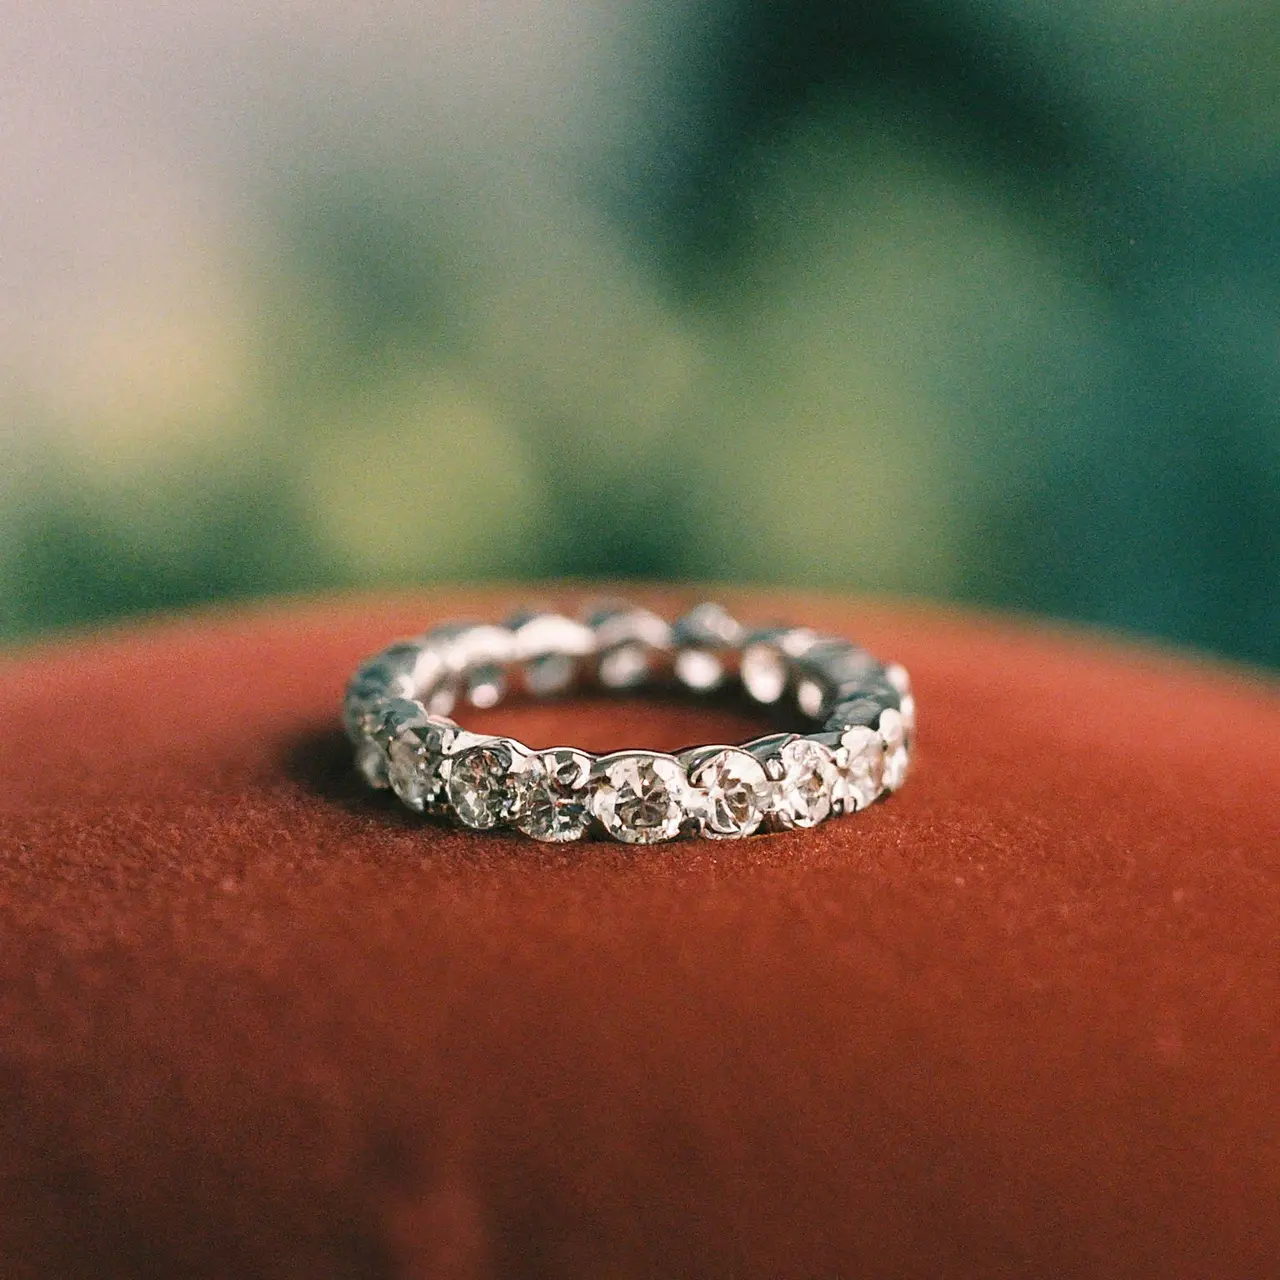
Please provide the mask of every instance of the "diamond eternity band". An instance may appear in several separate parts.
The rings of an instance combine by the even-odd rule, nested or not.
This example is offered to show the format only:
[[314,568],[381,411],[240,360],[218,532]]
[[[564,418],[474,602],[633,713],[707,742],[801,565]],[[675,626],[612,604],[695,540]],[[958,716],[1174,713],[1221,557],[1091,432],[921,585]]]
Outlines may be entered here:
[[[645,608],[614,601],[591,609],[582,620],[551,612],[525,612],[501,624],[453,622],[391,645],[359,666],[347,686],[342,715],[360,773],[372,788],[391,789],[408,808],[480,830],[511,827],[541,841],[565,842],[595,835],[642,845],[688,836],[737,839],[761,830],[810,829],[832,816],[853,812],[900,788],[907,777],[915,725],[915,704],[907,671],[898,664],[883,664],[854,643],[800,626],[748,628],[715,603],[701,603],[672,623]],[[738,745],[700,745],[676,754],[637,749],[599,755],[572,747],[532,750],[514,738],[469,732],[449,717],[460,702],[480,709],[495,706],[512,687],[541,698],[563,694],[585,683],[608,690],[629,690],[668,684],[702,695],[718,691],[736,681],[755,705],[792,709],[803,731],[770,734]]]

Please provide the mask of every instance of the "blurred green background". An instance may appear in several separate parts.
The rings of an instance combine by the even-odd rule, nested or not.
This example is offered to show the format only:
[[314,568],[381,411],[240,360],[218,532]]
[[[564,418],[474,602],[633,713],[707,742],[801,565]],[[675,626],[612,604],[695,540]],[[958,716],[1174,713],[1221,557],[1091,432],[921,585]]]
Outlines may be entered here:
[[0,3],[0,635],[11,637],[198,601],[348,585],[565,575],[620,575],[842,586],[984,602],[1105,624],[1264,663],[1280,664],[1280,9],[1270,0],[972,0],[457,3],[452,0],[251,4],[244,0]]

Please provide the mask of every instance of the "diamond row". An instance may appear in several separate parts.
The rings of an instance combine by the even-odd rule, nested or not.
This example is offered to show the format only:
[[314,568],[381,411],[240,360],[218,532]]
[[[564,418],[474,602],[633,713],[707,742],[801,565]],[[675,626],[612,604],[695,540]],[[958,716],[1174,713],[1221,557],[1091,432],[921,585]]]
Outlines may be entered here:
[[909,758],[900,712],[885,712],[877,729],[855,726],[833,736],[774,735],[739,746],[706,746],[678,756],[633,749],[600,756],[568,747],[534,752],[512,738],[473,735],[445,717],[395,706],[360,751],[360,766],[371,785],[390,787],[404,804],[416,812],[451,817],[473,830],[513,827],[538,840],[564,843],[595,834],[638,845],[690,835],[723,838],[743,837],[760,830],[812,828],[829,817],[862,809],[906,781]]
[[[596,835],[639,845],[688,835],[735,839],[757,831],[813,827],[831,816],[860,810],[906,782],[914,724],[914,703],[905,669],[882,666],[854,644],[796,627],[747,632],[716,605],[701,605],[671,626],[647,611],[624,607],[600,611],[583,624],[555,614],[526,615],[503,628],[482,624],[451,625],[390,647],[358,669],[348,688],[343,717],[362,773],[370,786],[392,789],[404,804],[417,812],[448,817],[476,830],[513,827],[540,841],[565,842]],[[700,746],[677,756],[641,749],[599,756],[569,747],[535,752],[512,738],[471,734],[447,715],[461,695],[476,706],[494,706],[511,681],[510,668],[517,663],[527,688],[539,696],[569,688],[585,661],[594,663],[594,678],[605,687],[633,687],[652,679],[663,656],[675,680],[699,692],[719,687],[732,671],[755,702],[775,703],[789,690],[801,717],[825,722],[818,732],[775,734],[737,746]]]

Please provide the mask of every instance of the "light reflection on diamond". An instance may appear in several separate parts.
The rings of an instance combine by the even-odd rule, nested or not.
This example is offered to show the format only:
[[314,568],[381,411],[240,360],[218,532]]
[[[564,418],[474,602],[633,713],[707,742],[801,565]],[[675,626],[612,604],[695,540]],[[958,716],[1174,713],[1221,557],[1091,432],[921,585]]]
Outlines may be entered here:
[[489,829],[514,820],[521,810],[529,774],[529,756],[510,740],[499,740],[466,748],[448,761],[447,796],[455,814],[465,825],[477,829]]
[[825,820],[832,811],[832,796],[837,774],[835,759],[830,749],[819,743],[800,737],[780,748],[781,777],[775,783],[772,811],[780,825],[789,828],[810,828]]
[[583,838],[589,824],[591,791],[589,781],[592,758],[582,752],[564,748],[536,753],[531,764],[529,778],[517,824],[521,830],[535,839],[548,842],[568,842]]
[[711,838],[729,838],[745,836],[756,830],[762,820],[772,789],[764,768],[753,756],[738,748],[725,748],[697,764],[690,774],[693,804],[702,822],[703,833]]
[[883,785],[883,744],[878,732],[862,726],[856,726],[845,730],[835,754],[837,770],[833,799],[838,810],[846,813],[866,808],[879,796]]
[[619,754],[599,762],[599,780],[594,802],[596,814],[610,835],[619,840],[630,843],[650,843],[673,839],[679,832],[684,813],[683,799],[687,784],[683,769],[675,759],[655,753],[636,752]]

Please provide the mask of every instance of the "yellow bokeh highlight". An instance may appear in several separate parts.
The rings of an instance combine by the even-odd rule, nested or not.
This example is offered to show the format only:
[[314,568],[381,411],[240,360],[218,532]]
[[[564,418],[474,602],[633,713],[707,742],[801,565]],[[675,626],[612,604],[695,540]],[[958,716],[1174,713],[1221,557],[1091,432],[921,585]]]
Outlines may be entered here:
[[539,515],[544,499],[525,439],[483,396],[454,373],[405,374],[345,407],[298,448],[297,494],[321,541],[350,574],[363,579],[408,580],[424,576],[466,577],[528,570],[538,564]]

